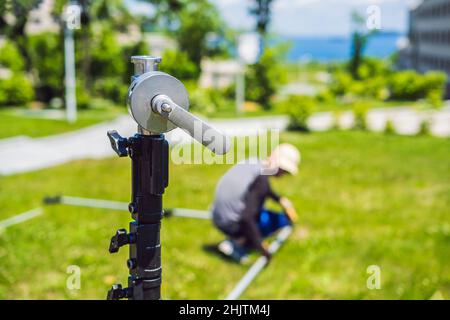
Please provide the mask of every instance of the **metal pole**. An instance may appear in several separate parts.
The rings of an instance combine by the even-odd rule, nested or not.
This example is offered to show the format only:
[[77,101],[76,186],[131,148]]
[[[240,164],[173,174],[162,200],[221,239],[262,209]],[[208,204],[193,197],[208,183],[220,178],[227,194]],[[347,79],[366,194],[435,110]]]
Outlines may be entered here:
[[243,110],[245,99],[245,74],[244,70],[246,65],[242,62],[240,62],[240,67],[241,65],[242,70],[239,71],[236,77],[236,107],[236,112],[237,114],[241,114]]
[[[128,207],[130,203],[124,202],[108,200],[77,197],[67,196],[56,196],[54,197],[48,197],[44,199],[44,203],[49,204],[59,204],[85,207],[103,209],[108,209],[122,211],[129,211]],[[204,210],[200,210],[181,208],[170,208],[165,210],[166,216],[172,216],[184,218],[190,218],[207,220],[211,220],[211,215],[210,211]]]
[[36,208],[31,210],[30,210],[21,214],[11,217],[5,220],[0,221],[0,229],[5,229],[13,225],[21,223],[41,215],[42,213],[43,215],[43,209],[41,208]]
[[[234,300],[238,299],[254,279],[268,263],[268,259],[264,256],[261,256],[251,267],[235,287],[224,300]],[[275,254],[292,232],[292,227],[286,226],[280,230],[276,238],[270,245],[268,250],[272,255]]]
[[77,118],[76,90],[75,65],[75,54],[74,47],[73,30],[67,26],[67,20],[65,26],[64,48],[65,58],[65,94],[66,114],[67,120],[70,124],[76,122]]
[[84,198],[65,196],[61,196],[59,200],[61,204],[76,206],[90,207],[93,208],[108,209],[124,211],[128,211],[128,204],[130,203],[125,202],[113,201],[109,200],[95,199]]

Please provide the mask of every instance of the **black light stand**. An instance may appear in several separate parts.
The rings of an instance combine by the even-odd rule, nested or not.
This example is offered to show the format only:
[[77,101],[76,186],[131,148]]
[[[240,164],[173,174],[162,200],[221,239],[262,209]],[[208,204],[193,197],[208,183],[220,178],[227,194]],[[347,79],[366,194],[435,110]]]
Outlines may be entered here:
[[111,240],[109,251],[113,253],[118,251],[121,246],[129,244],[129,257],[127,264],[129,270],[128,287],[124,288],[119,284],[114,285],[108,292],[107,299],[112,300],[125,298],[137,300],[157,300],[161,298],[161,251],[160,232],[163,213],[162,196],[168,184],[168,165],[169,161],[168,144],[163,134],[178,127],[182,128],[189,134],[212,151],[218,154],[223,154],[227,152],[229,147],[229,140],[219,132],[188,112],[189,106],[188,94],[183,84],[175,78],[157,70],[161,59],[156,57],[146,56],[135,56],[131,59],[135,66],[135,71],[127,97],[131,115],[138,124],[138,133],[130,138],[121,137],[115,130],[107,131],[113,150],[121,157],[131,156],[132,162],[132,198],[129,208],[133,220],[129,226],[129,233],[124,229],[118,230]]

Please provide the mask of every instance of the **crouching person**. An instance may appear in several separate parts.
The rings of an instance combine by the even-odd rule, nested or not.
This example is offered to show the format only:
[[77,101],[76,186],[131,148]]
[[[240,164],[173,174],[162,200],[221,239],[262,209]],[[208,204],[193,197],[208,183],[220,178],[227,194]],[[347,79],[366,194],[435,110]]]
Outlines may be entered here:
[[[236,165],[226,172],[217,185],[213,207],[213,223],[228,239],[221,242],[218,246],[218,251],[237,262],[246,263],[248,250],[257,250],[270,259],[270,254],[266,245],[263,240],[281,228],[293,223],[297,220],[297,215],[291,202],[285,197],[280,196],[271,189],[269,178],[278,178],[286,174],[297,174],[300,161],[300,153],[297,148],[289,144],[282,144],[275,148],[269,158],[260,162],[253,162],[247,161]],[[269,197],[281,205],[283,212],[278,213],[269,211],[264,208],[264,203]]]

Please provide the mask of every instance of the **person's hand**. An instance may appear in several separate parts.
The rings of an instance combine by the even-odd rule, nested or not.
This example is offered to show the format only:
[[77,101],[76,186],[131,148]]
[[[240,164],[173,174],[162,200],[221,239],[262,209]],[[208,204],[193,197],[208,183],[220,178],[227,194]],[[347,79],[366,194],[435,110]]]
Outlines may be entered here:
[[283,208],[290,220],[294,223],[298,220],[298,216],[294,207],[292,203],[289,199],[285,197],[281,197],[279,203],[280,201],[280,204]]

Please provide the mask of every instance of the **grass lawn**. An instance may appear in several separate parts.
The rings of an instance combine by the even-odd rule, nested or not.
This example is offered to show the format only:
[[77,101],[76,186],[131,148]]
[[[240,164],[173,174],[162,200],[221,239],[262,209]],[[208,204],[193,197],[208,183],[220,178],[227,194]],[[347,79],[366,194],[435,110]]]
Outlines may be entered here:
[[[450,164],[449,160],[450,140],[427,137],[404,137],[361,132],[329,132],[310,134],[285,133],[281,139],[295,144],[302,149],[303,163],[299,176],[283,178],[273,184],[276,189],[292,198],[299,210],[300,222],[289,240],[269,265],[248,289],[242,298],[309,299],[427,299],[437,292],[450,299]],[[128,227],[129,216],[126,212],[63,206],[46,207],[44,215],[24,223],[10,227],[0,234],[0,298],[75,299],[104,299],[109,286],[117,281],[125,285],[128,271],[125,264],[128,253],[126,247],[113,256],[108,253],[109,239],[118,228]],[[223,299],[248,268],[226,262],[202,249],[203,245],[218,242],[222,236],[206,221],[172,218],[163,221],[162,237],[163,251],[163,294],[165,299]],[[0,220],[41,205],[40,200],[44,195],[63,194],[125,201],[129,201],[130,159],[115,158],[99,161],[80,161],[36,172],[0,178]],[[215,183],[228,167],[224,165],[171,165],[171,186],[166,190],[165,203],[166,207],[184,207],[204,209],[211,203]],[[81,290],[71,292],[66,289],[67,268],[70,264],[81,267]],[[370,264],[381,267],[381,290],[370,290],[366,288],[367,268]]]
[[78,119],[76,123],[70,125],[66,120],[54,119],[37,119],[32,113],[27,115],[25,114],[26,110],[22,108],[8,108],[0,109],[0,139],[21,135],[24,135],[32,137],[38,137],[62,133],[82,128],[100,122],[113,119],[119,115],[126,112],[125,106],[124,108],[108,106],[108,108],[83,110],[78,111]]

